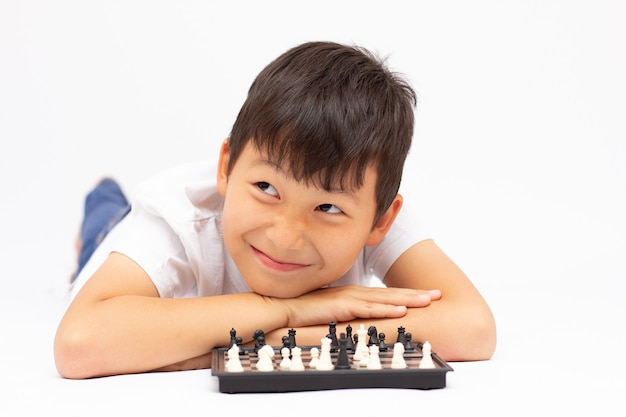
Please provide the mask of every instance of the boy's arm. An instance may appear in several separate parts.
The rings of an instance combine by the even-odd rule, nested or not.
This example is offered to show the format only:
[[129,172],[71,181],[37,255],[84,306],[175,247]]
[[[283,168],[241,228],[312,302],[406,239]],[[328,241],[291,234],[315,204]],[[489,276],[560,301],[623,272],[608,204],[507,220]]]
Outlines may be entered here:
[[[437,354],[445,360],[454,361],[485,360],[492,356],[496,345],[496,335],[495,322],[491,311],[484,299],[467,277],[439,247],[431,240],[425,240],[414,245],[395,262],[383,280],[388,287],[410,288],[427,290],[436,289],[441,291],[441,298],[434,297],[432,303],[408,309],[406,316],[385,318],[361,318],[337,324],[337,334],[345,331],[346,325],[351,324],[354,333],[362,323],[367,327],[374,325],[379,333],[385,333],[387,343],[395,342],[397,335],[397,327],[404,326],[406,331],[412,333],[413,341],[429,341]],[[328,333],[328,324],[297,329],[297,344],[319,344],[319,340]],[[280,336],[286,333],[286,329],[280,329],[267,338],[274,343],[280,343]]]
[[207,367],[198,365],[198,361],[208,362],[210,358],[207,354],[213,347],[228,344],[231,323],[237,323],[244,335],[254,333],[250,317],[254,317],[256,326],[278,327],[286,324],[285,315],[280,313],[280,306],[269,308],[264,298],[252,293],[213,297],[185,299],[159,298],[158,292],[147,274],[135,263],[124,255],[112,253],[98,271],[88,280],[72,302],[58,327],[54,346],[57,368],[62,376],[70,378],[83,378],[114,374],[143,372],[182,362],[196,362],[192,367]]
[[190,369],[208,367],[210,363],[210,353],[213,348],[229,344],[231,327],[248,343],[257,328],[269,333],[278,329],[326,324],[331,321],[345,322],[358,317],[375,319],[405,316],[407,308],[428,305],[430,298],[425,292],[417,290],[356,287],[332,288],[315,291],[294,299],[277,299],[250,293],[191,298],[159,298],[157,290],[148,276],[137,264],[122,254],[112,253],[101,267],[84,285],[72,302],[58,327],[54,345],[56,365],[61,375],[68,378],[79,378],[170,369]]
[[407,331],[412,332],[415,341],[429,341],[440,356],[450,361],[483,360],[488,359],[493,355],[496,345],[496,327],[493,315],[488,305],[479,292],[465,274],[432,240],[425,240],[415,245],[408,250],[394,263],[384,279],[385,284],[390,287],[437,289],[441,290],[441,299],[424,309],[410,309],[403,321]]

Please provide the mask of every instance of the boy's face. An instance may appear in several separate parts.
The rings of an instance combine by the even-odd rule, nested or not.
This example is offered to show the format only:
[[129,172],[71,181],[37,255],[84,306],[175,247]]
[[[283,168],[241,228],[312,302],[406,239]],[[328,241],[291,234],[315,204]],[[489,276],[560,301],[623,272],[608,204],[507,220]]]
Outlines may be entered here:
[[223,236],[227,248],[250,288],[260,294],[284,298],[295,297],[330,284],[348,271],[364,246],[377,244],[385,235],[401,206],[401,196],[397,197],[391,207],[378,223],[372,227],[376,208],[375,192],[376,172],[371,166],[365,173],[363,186],[357,190],[329,192],[310,184],[295,181],[287,170],[272,163],[249,142],[241,153],[230,174],[226,174],[229,156],[228,145],[226,141],[221,149],[218,173],[218,189],[225,198],[222,222]]

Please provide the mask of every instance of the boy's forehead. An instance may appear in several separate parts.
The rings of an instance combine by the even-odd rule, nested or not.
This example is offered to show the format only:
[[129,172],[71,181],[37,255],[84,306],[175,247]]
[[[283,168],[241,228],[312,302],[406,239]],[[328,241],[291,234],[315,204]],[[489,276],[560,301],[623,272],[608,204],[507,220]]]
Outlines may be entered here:
[[322,166],[317,170],[305,174],[302,166],[302,162],[294,162],[290,154],[286,153],[279,154],[276,152],[271,155],[266,147],[261,148],[253,145],[249,142],[245,147],[244,152],[249,151],[256,164],[261,164],[273,169],[277,172],[305,185],[310,186],[334,193],[353,193],[358,190],[371,181],[375,184],[377,175],[374,164],[370,163],[367,168],[363,171],[362,178],[359,178],[359,173],[355,163],[345,169],[335,169],[331,166]]

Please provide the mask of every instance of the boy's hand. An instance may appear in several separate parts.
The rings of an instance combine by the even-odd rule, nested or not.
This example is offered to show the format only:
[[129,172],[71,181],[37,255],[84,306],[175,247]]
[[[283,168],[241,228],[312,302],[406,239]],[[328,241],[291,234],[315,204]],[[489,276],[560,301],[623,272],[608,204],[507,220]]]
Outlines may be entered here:
[[409,308],[428,306],[431,302],[441,299],[441,292],[437,290],[418,290],[402,288],[373,288],[357,286],[343,286],[316,290],[293,299],[285,299],[271,298],[272,302],[283,304],[287,310],[288,320],[287,327],[302,327],[328,323],[332,321],[343,322],[356,319],[393,318],[403,317]]

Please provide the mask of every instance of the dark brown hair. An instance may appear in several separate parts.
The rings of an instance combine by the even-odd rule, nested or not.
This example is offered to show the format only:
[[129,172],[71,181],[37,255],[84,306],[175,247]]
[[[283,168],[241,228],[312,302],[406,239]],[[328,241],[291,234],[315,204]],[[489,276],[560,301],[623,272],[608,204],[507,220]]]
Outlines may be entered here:
[[414,123],[415,93],[405,80],[385,67],[385,62],[363,48],[328,42],[309,42],[293,48],[281,55],[261,71],[249,89],[248,95],[233,126],[229,141],[230,153],[229,173],[246,143],[250,141],[273,162],[280,166],[286,165],[296,181],[312,182],[326,190],[337,189],[354,189],[362,186],[365,169],[371,164],[377,171],[376,195],[377,201],[376,221],[384,214],[398,192],[405,160],[411,144]]

